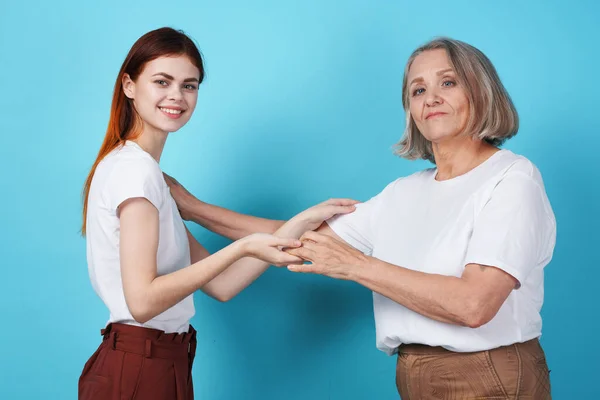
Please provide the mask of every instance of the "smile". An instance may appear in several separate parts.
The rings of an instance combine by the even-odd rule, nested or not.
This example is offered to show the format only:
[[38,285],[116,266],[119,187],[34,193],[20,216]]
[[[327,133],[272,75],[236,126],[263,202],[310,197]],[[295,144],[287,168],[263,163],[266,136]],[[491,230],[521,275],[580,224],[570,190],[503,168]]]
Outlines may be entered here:
[[186,110],[167,108],[163,107],[159,107],[160,110],[163,114],[172,119],[176,119],[180,117],[185,111]]

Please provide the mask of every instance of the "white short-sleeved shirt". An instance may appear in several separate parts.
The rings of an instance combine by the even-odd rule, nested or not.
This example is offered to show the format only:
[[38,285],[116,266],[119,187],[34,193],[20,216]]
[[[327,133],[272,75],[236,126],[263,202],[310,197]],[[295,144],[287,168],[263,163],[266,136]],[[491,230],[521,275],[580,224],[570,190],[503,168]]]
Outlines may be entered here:
[[190,255],[189,244],[184,224],[157,162],[146,152],[134,142],[128,140],[123,146],[116,149],[106,156],[98,165],[92,180],[87,204],[86,235],[88,269],[92,285],[95,291],[109,309],[110,315],[108,322],[116,322],[162,330],[168,333],[177,332],[188,332],[189,322],[195,312],[192,294],[164,312],[143,324],[136,323],[127,306],[122,285],[119,250],[120,232],[120,221],[116,208],[126,200],[132,198],[145,198],[157,208],[159,216],[159,240],[157,254],[157,271],[159,276],[170,273],[190,265]]
[[379,294],[374,292],[374,308],[377,348],[392,355],[401,343],[417,343],[443,347],[456,352],[481,351],[524,341],[541,336],[542,321],[540,315],[544,294],[544,268],[552,257],[556,235],[555,218],[546,194],[540,173],[530,161],[507,150],[500,150],[479,166],[465,174],[449,180],[435,181],[436,169],[428,169],[390,183],[380,194],[357,206],[356,212],[332,218],[328,223],[335,233],[351,245],[364,253],[394,265],[422,272],[460,277],[466,265],[472,263],[493,266],[503,270],[518,280],[519,284],[511,293],[496,315],[489,323],[477,328],[470,328],[436,321],[415,312]]

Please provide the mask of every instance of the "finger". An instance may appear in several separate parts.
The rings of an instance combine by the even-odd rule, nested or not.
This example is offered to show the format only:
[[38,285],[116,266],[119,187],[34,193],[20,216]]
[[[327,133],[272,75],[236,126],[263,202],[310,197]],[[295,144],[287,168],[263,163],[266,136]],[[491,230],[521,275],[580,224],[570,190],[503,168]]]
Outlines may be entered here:
[[297,239],[284,238],[272,237],[274,238],[271,244],[271,246],[275,247],[288,248],[296,248],[302,246],[302,245],[301,241]]
[[344,206],[349,206],[354,205],[359,203],[361,202],[353,199],[345,198],[333,198],[326,201],[325,204],[335,205]]
[[306,231],[302,236],[300,239],[303,243],[307,240],[313,241],[313,242],[317,243],[325,241],[328,236],[314,231]]
[[302,265],[307,262],[306,260],[299,258],[297,258],[297,261],[291,262],[287,264],[296,265]]
[[299,264],[301,265],[304,261],[303,259],[284,253],[277,258],[273,264],[273,265],[278,266],[295,265]]
[[300,248],[289,249],[285,250],[285,253],[298,257],[304,260],[311,261],[312,261],[314,254],[315,253],[309,250],[304,247],[300,247]]
[[331,206],[331,208],[330,215],[333,216],[339,214],[347,214],[352,212],[356,210],[356,206],[352,205],[348,205],[346,206]]
[[288,264],[287,269],[292,272],[303,273],[310,273],[321,274],[322,272],[321,268],[316,264],[304,264],[302,265],[289,265]]

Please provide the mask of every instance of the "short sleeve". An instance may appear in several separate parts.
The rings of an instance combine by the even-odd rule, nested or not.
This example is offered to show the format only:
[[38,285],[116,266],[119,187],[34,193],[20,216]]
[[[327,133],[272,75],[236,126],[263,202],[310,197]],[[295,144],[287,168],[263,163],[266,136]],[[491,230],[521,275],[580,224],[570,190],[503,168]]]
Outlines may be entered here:
[[133,198],[145,198],[158,209],[162,206],[163,200],[163,186],[161,181],[162,175],[159,168],[149,160],[141,159],[125,160],[116,164],[112,172],[106,188],[107,198],[110,209],[116,211],[121,204],[128,199]]
[[552,258],[556,235],[555,219],[542,184],[525,173],[515,172],[505,176],[496,186],[487,202],[476,218],[472,235],[468,248],[465,264],[474,263],[496,267],[506,272],[519,281],[518,288],[523,283],[534,268],[545,266]]
[[329,226],[336,234],[350,245],[367,255],[373,254],[374,233],[373,224],[374,216],[380,208],[382,201],[396,181],[391,183],[381,192],[367,201],[356,205],[356,210],[350,214],[338,215],[326,221]]

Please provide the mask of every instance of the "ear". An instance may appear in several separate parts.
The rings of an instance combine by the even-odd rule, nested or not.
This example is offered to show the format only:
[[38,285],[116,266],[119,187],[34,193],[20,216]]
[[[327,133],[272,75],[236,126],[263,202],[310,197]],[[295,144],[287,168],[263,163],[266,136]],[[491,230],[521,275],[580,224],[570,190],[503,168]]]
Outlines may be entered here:
[[135,95],[135,83],[127,73],[124,73],[122,79],[122,85],[125,96],[129,98],[130,99],[134,99]]

